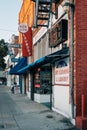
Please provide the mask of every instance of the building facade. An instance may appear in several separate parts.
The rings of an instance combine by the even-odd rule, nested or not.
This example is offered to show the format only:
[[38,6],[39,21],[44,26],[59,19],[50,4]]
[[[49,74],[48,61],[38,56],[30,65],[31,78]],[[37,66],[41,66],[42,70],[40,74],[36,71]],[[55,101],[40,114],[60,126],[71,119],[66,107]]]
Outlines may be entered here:
[[[53,110],[59,112],[64,115],[68,117],[77,127],[83,130],[87,130],[87,114],[86,109],[87,105],[86,96],[87,98],[86,90],[87,92],[86,85],[86,74],[87,76],[86,67],[86,61],[87,55],[86,57],[87,26],[86,12],[87,10],[87,3],[86,1],[74,0],[57,0],[53,1],[49,0],[42,0],[44,1],[38,0],[32,0],[34,1],[28,0],[23,0],[23,3],[19,13],[19,24],[24,23],[29,27],[32,29],[32,54],[31,56],[27,56],[27,63],[28,65],[17,71],[19,72],[19,73],[22,77],[22,87],[24,87],[24,92],[25,94],[26,92],[30,99],[31,99],[37,102],[42,103],[48,106]],[[23,39],[21,32],[20,34],[20,41],[23,45],[22,41]]]

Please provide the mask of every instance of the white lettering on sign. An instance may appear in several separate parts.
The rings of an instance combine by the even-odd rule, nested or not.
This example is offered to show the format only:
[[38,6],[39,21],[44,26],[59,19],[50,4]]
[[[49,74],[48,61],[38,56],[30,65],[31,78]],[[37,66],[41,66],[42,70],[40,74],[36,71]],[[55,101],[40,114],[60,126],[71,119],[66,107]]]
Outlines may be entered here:
[[21,48],[21,44],[15,43],[13,44],[9,44],[8,47],[13,48]]
[[24,39],[27,51],[30,56],[31,54],[31,49],[30,49],[28,41],[25,35],[23,34]]

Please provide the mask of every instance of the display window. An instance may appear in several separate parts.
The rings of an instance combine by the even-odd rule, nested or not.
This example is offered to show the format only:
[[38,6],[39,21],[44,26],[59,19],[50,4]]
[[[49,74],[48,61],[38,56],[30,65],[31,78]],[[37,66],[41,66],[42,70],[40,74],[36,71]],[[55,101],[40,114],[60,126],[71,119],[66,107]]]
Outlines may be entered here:
[[35,93],[44,94],[50,94],[51,90],[51,79],[52,81],[51,76],[51,71],[50,67],[42,67],[44,68],[37,69],[37,70],[34,76],[34,91]]

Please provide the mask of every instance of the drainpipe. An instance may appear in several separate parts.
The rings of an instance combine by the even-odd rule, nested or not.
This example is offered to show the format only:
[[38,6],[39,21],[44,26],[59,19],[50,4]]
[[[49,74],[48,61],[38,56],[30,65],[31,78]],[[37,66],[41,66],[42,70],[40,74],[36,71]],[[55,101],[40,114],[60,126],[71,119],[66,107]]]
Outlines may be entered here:
[[71,101],[71,106],[72,114],[72,118],[74,118],[74,0],[70,0],[70,18],[71,28],[70,32],[71,30],[70,35],[70,87]]
[[71,98],[70,96],[71,100],[71,104],[72,118],[74,118],[74,0],[67,0],[67,2],[66,2],[62,5],[66,13],[68,13],[69,10],[70,12],[69,16],[70,22],[70,33],[69,31],[70,37],[70,41],[69,48],[70,56],[69,60],[70,66],[70,94]]
[[50,110],[52,110],[52,63],[50,63],[50,69],[51,73],[50,80]]

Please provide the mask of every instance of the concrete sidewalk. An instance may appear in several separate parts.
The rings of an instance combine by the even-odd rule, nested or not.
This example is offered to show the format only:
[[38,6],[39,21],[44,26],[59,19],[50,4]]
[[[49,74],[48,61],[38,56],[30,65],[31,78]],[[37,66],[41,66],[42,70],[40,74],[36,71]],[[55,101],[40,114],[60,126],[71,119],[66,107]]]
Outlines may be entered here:
[[30,100],[29,99],[26,95],[16,94],[12,94],[9,88],[5,86],[0,86],[0,119],[0,130],[79,130],[75,128],[76,127],[72,125],[68,119],[61,115],[57,113],[50,110],[50,109],[43,105]]

